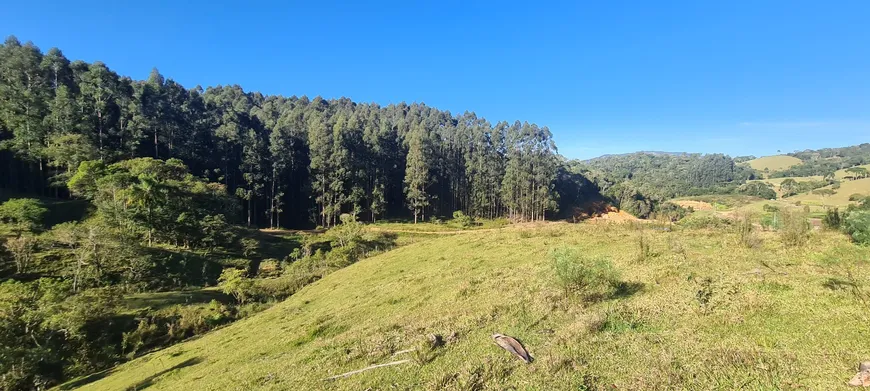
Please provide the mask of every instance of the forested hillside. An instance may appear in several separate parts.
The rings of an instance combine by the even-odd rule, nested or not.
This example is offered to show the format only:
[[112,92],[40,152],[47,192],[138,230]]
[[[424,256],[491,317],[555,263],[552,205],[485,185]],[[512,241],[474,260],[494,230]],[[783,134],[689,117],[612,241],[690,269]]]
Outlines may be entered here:
[[790,156],[800,159],[802,163],[777,172],[772,173],[770,177],[792,177],[815,176],[832,177],[837,170],[843,169],[870,163],[870,143],[864,143],[859,145],[836,148],[827,148],[816,150],[806,150],[787,154]]
[[630,154],[604,156],[586,161],[574,163],[574,169],[595,182],[602,193],[622,208],[637,216],[646,217],[652,213],[659,202],[672,198],[682,196],[706,194],[739,193],[751,195],[759,195],[754,187],[740,187],[748,180],[754,178],[755,174],[751,168],[735,164],[733,158],[720,154],[702,154],[646,152],[639,152]]
[[335,225],[341,212],[372,220],[386,216],[413,216],[416,221],[434,215],[450,216],[457,209],[478,217],[508,216],[520,220],[538,220],[557,210],[557,198],[554,192],[558,163],[556,151],[549,128],[523,122],[492,122],[468,112],[457,115],[419,103],[382,106],[343,99],[271,96],[245,91],[239,85],[187,88],[154,70],[147,80],[135,80],[112,71],[107,64],[68,60],[58,48],[44,53],[31,43],[22,43],[10,36],[0,48],[0,139],[4,148],[0,155],[0,164],[8,174],[0,176],[0,186],[21,193],[65,197],[64,183],[82,162],[96,160],[107,164],[139,157],[182,160],[194,176],[224,184],[228,192],[241,200],[243,220],[249,225],[270,226]]

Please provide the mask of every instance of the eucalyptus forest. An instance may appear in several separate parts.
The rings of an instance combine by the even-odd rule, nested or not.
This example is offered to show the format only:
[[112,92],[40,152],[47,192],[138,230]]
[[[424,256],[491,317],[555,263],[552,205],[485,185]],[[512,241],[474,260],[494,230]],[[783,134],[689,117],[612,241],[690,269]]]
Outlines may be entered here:
[[[71,389],[97,382],[123,366],[218,332],[247,317],[266,334],[285,329],[261,322],[263,311],[328,288],[316,283],[351,267],[383,277],[429,267],[425,273],[371,284],[387,290],[364,291],[357,278],[336,276],[329,295],[360,297],[390,293],[393,282],[425,284],[443,281],[452,288],[430,287],[434,300],[407,308],[410,313],[441,299],[452,312],[478,289],[490,289],[484,316],[469,310],[451,317],[472,323],[495,321],[509,308],[549,309],[523,330],[573,315],[574,308],[597,310],[606,303],[624,303],[663,284],[682,284],[679,291],[660,293],[670,303],[675,295],[693,291],[700,320],[715,312],[713,283],[683,270],[690,256],[706,256],[727,247],[752,260],[783,251],[801,263],[805,254],[795,252],[811,240],[810,217],[825,225],[824,246],[842,245],[857,259],[864,253],[851,243],[870,243],[870,194],[863,193],[870,161],[870,144],[791,153],[787,157],[800,163],[775,172],[751,167],[754,157],[733,158],[724,154],[645,152],[578,160],[561,156],[548,126],[512,119],[485,119],[471,111],[453,113],[420,103],[377,104],[343,98],[267,95],[235,85],[184,86],[154,69],[145,81],[118,74],[105,63],[69,59],[56,47],[46,51],[11,36],[0,47],[0,390]],[[422,369],[447,349],[440,333],[428,346],[402,350],[396,341],[357,342],[307,353],[346,352],[330,363],[356,363],[410,352]],[[524,268],[515,260],[530,261],[528,275],[549,277],[508,300],[541,294],[512,307],[489,301],[514,287],[491,286],[487,279]],[[428,389],[464,389],[483,389],[486,382],[509,382],[510,372],[477,369],[434,379]],[[609,308],[590,325],[571,327],[619,335],[644,329],[652,320]],[[331,326],[344,320],[331,302],[328,315],[303,320],[315,322],[291,347],[305,349],[355,326]],[[575,249],[549,249],[550,244],[593,239],[610,244],[602,257],[588,257]],[[837,207],[803,200],[776,203],[788,197],[831,198],[842,189],[858,189]],[[568,359],[547,364],[531,376],[561,376],[570,368],[586,367]],[[160,370],[120,389],[144,389],[167,371]],[[634,225],[567,224],[589,220],[608,223],[613,214],[629,220]],[[623,281],[611,257],[638,280],[653,275],[656,282]],[[494,268],[455,287],[449,273],[476,273]],[[372,325],[388,334],[424,326]],[[851,280],[841,283],[863,298],[863,286]],[[400,313],[394,310],[355,323],[376,322]],[[471,342],[455,331],[446,338],[448,344]],[[303,297],[294,312],[321,305]],[[411,298],[387,298],[386,303],[402,308]],[[379,257],[395,266],[357,261]],[[528,321],[530,311],[510,315]],[[214,370],[216,382],[230,371]],[[582,374],[583,385],[599,379]],[[255,382],[283,376],[270,373]],[[417,337],[395,337],[405,344]],[[248,354],[238,349],[221,354]],[[508,365],[499,360],[482,365]]]

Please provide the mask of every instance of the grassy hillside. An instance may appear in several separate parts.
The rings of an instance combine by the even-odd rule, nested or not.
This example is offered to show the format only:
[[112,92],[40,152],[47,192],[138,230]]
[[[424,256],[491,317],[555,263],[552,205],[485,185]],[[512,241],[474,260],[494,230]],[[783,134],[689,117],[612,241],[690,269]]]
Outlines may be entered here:
[[795,165],[802,164],[801,160],[795,157],[784,155],[776,155],[774,156],[767,156],[747,161],[746,163],[752,168],[765,173],[770,172],[779,171]]
[[[842,170],[837,170],[835,173],[835,178],[837,179],[841,179],[841,180],[850,174],[846,172],[846,169],[840,169]],[[856,166],[858,167],[862,167],[866,169],[870,170],[870,163],[866,165]]]
[[[117,368],[63,385],[60,389],[107,390],[337,389],[342,390],[383,389],[684,389],[843,389],[857,362],[870,356],[870,347],[862,343],[870,329],[868,307],[855,297],[870,281],[870,249],[857,247],[837,233],[816,233],[805,248],[785,249],[774,233],[763,233],[764,244],[755,250],[740,247],[731,231],[647,229],[643,234],[651,249],[645,259],[638,258],[639,231],[629,225],[591,224],[550,224],[534,228],[514,228],[449,236],[439,235],[362,261],[325,277],[265,312],[193,340],[134,360]],[[622,273],[619,289],[612,294],[582,299],[557,288],[548,252],[559,246],[576,247],[589,256],[608,256]],[[496,331],[520,338],[536,360],[528,366],[495,346],[489,336]],[[413,357],[412,363],[377,369],[330,382],[321,379],[365,366]],[[431,334],[441,335],[447,343],[427,354],[396,353],[417,346]]]
[[[815,205],[837,206],[840,207],[849,205],[850,201],[848,199],[851,194],[859,193],[867,195],[870,195],[870,178],[865,178],[857,180],[841,182],[841,187],[837,189],[835,194],[827,197],[810,193],[806,193],[787,198],[790,201],[801,201],[802,204]],[[823,188],[826,189],[832,189],[831,185]]]

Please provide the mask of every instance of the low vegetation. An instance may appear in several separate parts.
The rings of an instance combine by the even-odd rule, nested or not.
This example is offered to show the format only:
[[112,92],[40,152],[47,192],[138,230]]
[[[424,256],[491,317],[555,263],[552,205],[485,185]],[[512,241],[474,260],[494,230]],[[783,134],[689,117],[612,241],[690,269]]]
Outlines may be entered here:
[[[244,321],[130,362],[101,377],[83,378],[62,387],[87,390],[124,389],[149,384],[159,389],[289,388],[344,390],[389,387],[416,389],[526,389],[546,384],[553,389],[837,389],[853,374],[855,363],[870,353],[857,342],[868,332],[867,301],[870,247],[855,246],[841,233],[830,231],[807,232],[802,246],[787,245],[782,231],[758,231],[761,243],[753,248],[740,245],[739,234],[732,227],[644,231],[654,255],[639,263],[635,258],[635,227],[623,224],[550,224],[535,231],[520,228],[447,236],[432,235],[426,240],[371,257],[335,272],[297,292],[286,301]],[[490,335],[496,332],[519,337],[536,360],[526,365],[492,344]],[[374,364],[412,358],[408,364],[375,369],[336,380],[322,379]],[[434,334],[443,337],[444,344],[433,351],[421,343]],[[626,371],[626,362],[642,364],[644,371]],[[579,291],[596,300],[576,300]],[[423,345],[421,353],[399,353]]]
[[769,156],[753,159],[746,162],[745,164],[754,169],[767,175],[775,172],[782,171],[791,167],[799,165],[804,162],[800,159],[792,156],[782,155],[777,155],[775,156]]

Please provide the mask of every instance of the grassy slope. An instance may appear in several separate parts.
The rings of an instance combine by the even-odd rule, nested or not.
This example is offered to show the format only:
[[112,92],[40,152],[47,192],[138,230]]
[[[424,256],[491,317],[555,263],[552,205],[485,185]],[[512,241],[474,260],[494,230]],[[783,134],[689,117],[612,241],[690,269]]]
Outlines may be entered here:
[[[437,236],[363,261],[329,275],[267,311],[197,339],[151,354],[88,379],[85,390],[119,390],[146,387],[150,390],[295,389],[449,389],[478,380],[486,382],[486,389],[576,389],[582,385],[612,384],[621,389],[775,389],[797,383],[813,389],[843,389],[857,361],[870,357],[870,347],[862,342],[870,329],[868,310],[844,289],[832,289],[831,277],[845,275],[845,267],[867,282],[869,251],[849,244],[841,234],[819,233],[802,249],[784,249],[774,237],[766,237],[763,249],[749,250],[736,246],[732,233],[701,231],[646,231],[655,256],[641,262],[636,261],[637,232],[628,225],[586,224],[553,224],[533,230],[511,229],[450,236]],[[577,246],[590,255],[608,255],[637,292],[588,304],[566,299],[553,285],[547,253],[551,248],[564,245]],[[436,351],[440,354],[423,367],[411,364],[373,370],[331,383],[320,378],[399,358],[390,354],[412,346],[430,332],[447,336],[455,332],[459,338]],[[537,360],[529,366],[522,363],[495,347],[488,336],[496,331],[521,338]],[[713,277],[715,309],[706,316],[699,311],[695,298],[702,277]],[[825,262],[838,259],[836,268]]]
[[[841,182],[841,187],[837,189],[835,195],[824,197],[810,193],[806,193],[787,198],[790,202],[800,201],[807,204],[818,205],[839,206],[837,207],[847,206],[851,202],[847,200],[851,194],[860,193],[870,195],[870,178],[866,178],[857,180]],[[831,189],[831,185],[823,188],[826,189]]]
[[802,163],[800,159],[791,156],[783,155],[776,155],[774,156],[767,156],[747,161],[746,163],[755,170],[763,171],[766,169],[770,172],[778,171]]
[[[838,179],[843,179],[846,175],[850,174],[846,172],[846,169],[842,169],[835,172],[835,178]],[[857,167],[862,167],[866,169],[870,170],[870,164],[866,165],[859,166]]]

